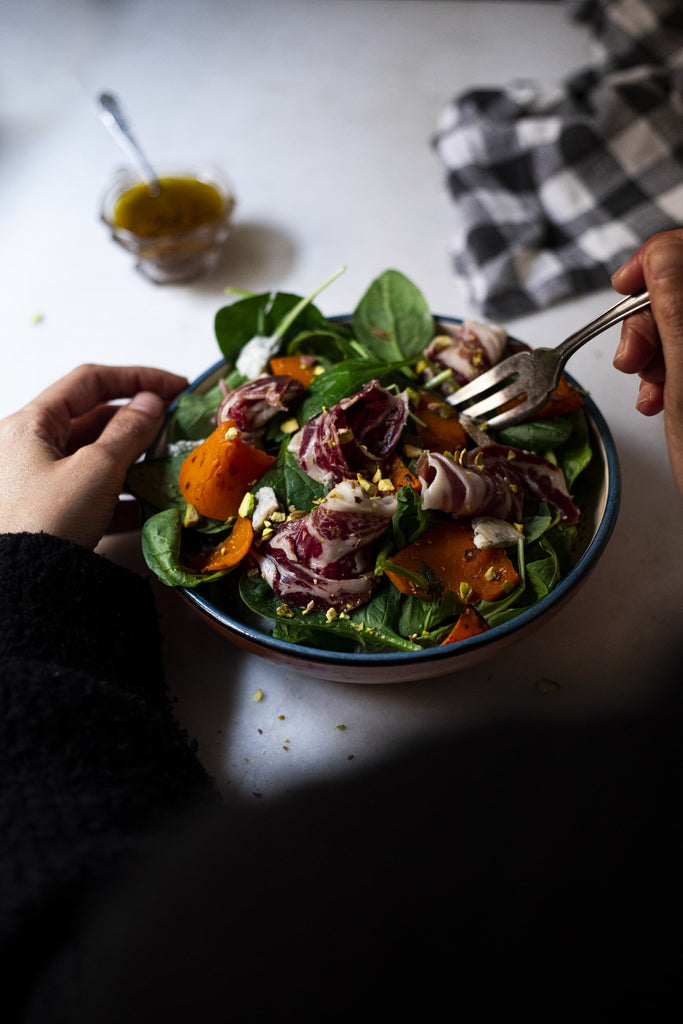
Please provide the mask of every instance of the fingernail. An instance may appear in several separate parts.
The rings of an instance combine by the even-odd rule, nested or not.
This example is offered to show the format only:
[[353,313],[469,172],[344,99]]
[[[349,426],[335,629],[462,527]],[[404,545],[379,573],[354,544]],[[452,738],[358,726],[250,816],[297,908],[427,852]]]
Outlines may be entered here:
[[611,277],[611,283],[614,284],[621,275],[628,263],[624,263],[618,268],[614,271]]
[[641,381],[635,407],[637,411],[642,411],[642,409],[649,406],[650,398],[650,388],[646,381]]
[[161,398],[153,392],[143,391],[134,396],[129,404],[129,408],[142,412],[153,418],[157,418],[164,412],[164,404]]
[[624,337],[622,333],[618,345],[613,358],[613,366],[618,369],[620,368],[619,365],[624,355],[626,346]]

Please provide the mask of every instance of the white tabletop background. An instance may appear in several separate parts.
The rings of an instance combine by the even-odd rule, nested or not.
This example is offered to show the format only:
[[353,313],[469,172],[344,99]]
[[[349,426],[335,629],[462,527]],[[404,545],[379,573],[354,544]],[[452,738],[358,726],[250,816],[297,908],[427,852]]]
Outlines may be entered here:
[[[81,361],[154,364],[194,377],[219,359],[212,323],[227,286],[307,293],[340,265],[349,268],[317,303],[328,315],[350,311],[374,276],[392,266],[414,279],[437,314],[469,315],[450,270],[448,249],[457,216],[429,141],[441,109],[451,96],[467,87],[529,77],[553,80],[584,65],[592,56],[587,32],[569,20],[565,3],[466,0],[73,0],[0,0],[0,416],[12,411]],[[579,723],[620,714],[656,699],[664,680],[679,666],[682,595],[682,505],[668,468],[661,419],[646,420],[633,410],[638,383],[611,368],[617,328],[590,343],[572,359],[571,373],[589,390],[611,427],[621,461],[623,492],[618,523],[605,555],[575,600],[528,638],[472,670],[420,683],[379,686],[331,683],[286,671],[238,650],[199,621],[177,595],[152,580],[165,639],[166,670],[179,718],[199,743],[199,755],[228,795],[271,798],[305,782],[359,770],[401,746],[447,727],[456,734],[493,719],[565,719]],[[123,158],[93,112],[93,97],[104,89],[118,93],[142,144],[156,163],[213,161],[228,171],[239,200],[232,234],[220,266],[210,278],[187,286],[153,286],[135,271],[131,258],[111,242],[98,218],[99,196]],[[556,342],[616,299],[607,289],[508,324],[510,332],[534,344]],[[136,533],[107,539],[101,546],[108,556],[147,576]]]

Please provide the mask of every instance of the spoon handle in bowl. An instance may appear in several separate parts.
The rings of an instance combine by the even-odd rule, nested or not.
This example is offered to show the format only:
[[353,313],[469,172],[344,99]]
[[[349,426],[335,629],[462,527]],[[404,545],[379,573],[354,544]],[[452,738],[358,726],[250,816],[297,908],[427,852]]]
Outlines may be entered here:
[[150,188],[154,195],[158,195],[160,191],[157,176],[133,136],[116,98],[108,93],[103,93],[98,96],[97,108],[101,120],[112,136],[137,166],[143,180]]

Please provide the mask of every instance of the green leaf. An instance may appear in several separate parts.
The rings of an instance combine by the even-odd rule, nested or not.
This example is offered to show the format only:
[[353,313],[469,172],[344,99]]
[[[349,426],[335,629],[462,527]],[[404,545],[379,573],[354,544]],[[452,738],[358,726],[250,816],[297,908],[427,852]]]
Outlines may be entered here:
[[225,359],[230,365],[234,363],[242,347],[259,332],[259,326],[265,319],[267,310],[272,300],[270,292],[250,296],[218,309],[214,319],[214,330],[219,347]]
[[401,550],[417,539],[426,531],[433,521],[433,517],[429,510],[423,510],[419,492],[406,484],[397,491],[397,508],[392,518],[393,537],[397,550]]
[[314,480],[299,467],[295,455],[288,451],[286,445],[290,442],[286,440],[279,456],[262,477],[259,482],[259,487],[266,486],[272,487],[278,499],[285,509],[293,508],[303,511],[308,511],[312,508],[315,501],[323,498],[328,490],[321,484]]
[[283,603],[259,575],[251,576],[244,575],[240,581],[240,595],[245,604],[260,616],[272,620],[274,624],[273,634],[291,640],[297,636],[297,641],[312,646],[326,646],[324,639],[326,635],[351,641],[371,651],[380,651],[389,649],[410,651],[420,649],[418,645],[398,635],[387,623],[387,594],[379,592],[365,605],[351,612],[345,617],[340,616],[328,622],[325,613],[316,610],[305,614],[300,608],[288,607],[286,613],[282,614]]
[[[274,293],[270,292],[247,297],[219,309],[214,318],[214,330],[219,347],[225,359],[230,365],[234,364],[242,348],[255,336],[273,336],[284,319],[289,317],[303,300],[300,296],[280,292]],[[325,330],[329,323],[321,312],[310,303],[302,309],[282,336],[284,341],[303,331]]]
[[223,392],[219,382],[207,391],[203,393],[192,391],[187,392],[179,397],[175,412],[169,424],[167,435],[167,443],[172,443],[178,440],[204,440],[215,428],[215,414],[223,396]]
[[571,488],[579,475],[589,464],[592,458],[592,450],[586,416],[582,409],[565,417],[571,423],[572,429],[570,437],[563,445],[556,450],[556,457],[563,470],[567,484]]
[[344,398],[354,394],[370,381],[377,378],[383,386],[396,382],[400,388],[407,383],[400,373],[401,368],[407,365],[405,361],[388,365],[384,360],[366,359],[348,359],[332,367],[316,378],[310,386],[301,408],[301,418],[304,422],[319,414],[325,408],[330,408]]
[[419,357],[430,343],[434,334],[434,320],[422,293],[409,279],[396,270],[388,270],[374,280],[360,301],[352,316],[352,325],[358,339],[375,357],[390,362]]
[[180,492],[178,480],[180,469],[188,452],[182,452],[172,457],[156,459],[149,459],[136,463],[129,469],[125,484],[127,491],[139,500],[158,510],[170,508],[184,509],[186,503]]
[[169,586],[181,586],[193,588],[200,583],[216,579],[224,575],[223,571],[210,574],[196,572],[182,565],[180,557],[182,530],[182,517],[179,509],[172,508],[164,510],[149,518],[145,523],[142,530],[142,550],[147,565],[163,583]]
[[556,419],[532,421],[511,426],[499,432],[499,440],[505,444],[542,454],[548,450],[566,442],[572,433],[572,426],[567,417],[557,417]]

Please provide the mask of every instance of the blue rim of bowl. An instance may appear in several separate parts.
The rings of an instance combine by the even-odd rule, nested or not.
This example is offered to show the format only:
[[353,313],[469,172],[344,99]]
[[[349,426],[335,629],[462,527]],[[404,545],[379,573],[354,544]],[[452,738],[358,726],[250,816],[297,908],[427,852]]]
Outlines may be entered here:
[[[176,588],[187,601],[212,622],[250,647],[304,662],[340,667],[398,667],[426,663],[450,662],[475,650],[484,651],[487,647],[511,638],[531,623],[536,623],[558,607],[583,582],[602,554],[614,530],[619,510],[621,486],[621,476],[617,452],[611,432],[603,416],[588,394],[583,394],[584,402],[603,450],[607,482],[604,510],[593,536],[575,565],[547,596],[512,619],[485,632],[450,645],[427,648],[411,652],[392,651],[371,653],[363,650],[349,652],[329,651],[277,639],[262,631],[243,623],[216,607],[202,594],[191,588],[180,587]],[[193,381],[182,394],[195,391],[225,365],[225,360],[219,360]],[[159,438],[163,435],[177,405],[177,400],[169,408]],[[435,315],[435,320],[450,323],[461,323],[457,317]],[[567,381],[581,391],[585,390],[570,374],[565,373]],[[150,450],[155,451],[158,438]],[[518,341],[510,335],[509,341]],[[348,319],[343,317],[329,319]]]

